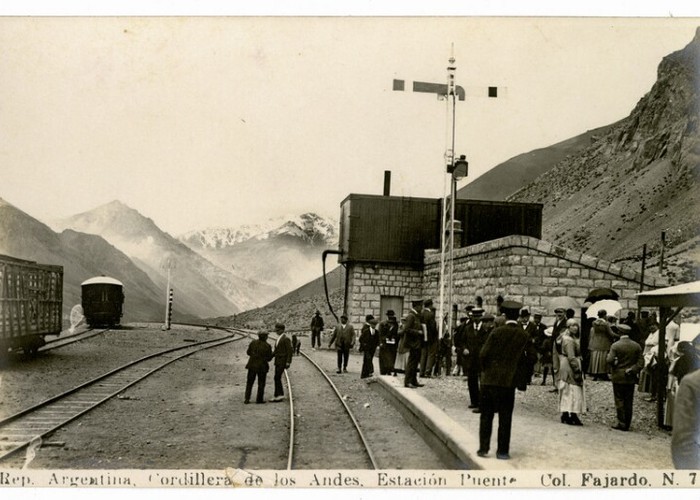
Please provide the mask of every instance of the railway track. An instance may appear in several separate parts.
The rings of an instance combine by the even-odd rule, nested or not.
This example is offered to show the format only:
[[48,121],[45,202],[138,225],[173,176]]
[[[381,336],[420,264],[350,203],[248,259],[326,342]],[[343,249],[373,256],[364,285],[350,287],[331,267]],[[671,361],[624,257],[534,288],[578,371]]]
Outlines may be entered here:
[[231,333],[230,335],[163,350],[137,359],[81,384],[31,407],[23,410],[0,421],[0,467],[9,460],[16,460],[22,450],[27,450],[25,465],[30,461],[34,449],[41,444],[44,437],[119,394],[128,388],[174,362],[203,350],[216,347],[246,338],[246,333],[228,329],[217,328]]
[[106,332],[110,331],[110,329],[98,329],[88,328],[88,329],[72,334],[47,341],[44,346],[40,347],[37,351],[44,352],[88,339],[105,333]]
[[[322,367],[301,350],[300,355],[308,362],[307,367],[311,367],[311,371],[321,375],[327,384],[328,389],[322,392],[318,386],[301,386],[293,387],[288,372],[285,371],[290,411],[290,432],[287,470],[307,468],[368,468],[379,469],[378,463],[358,422],[343,396]],[[333,393],[330,399],[336,399],[343,408],[343,412],[352,425],[348,426],[346,421],[342,422],[331,419],[330,426],[327,420],[333,416],[339,418],[338,413],[329,408],[329,399],[325,394]],[[308,411],[309,418],[305,418],[296,425],[295,421],[301,420],[298,413]],[[313,443],[306,449],[299,446],[305,444],[304,440]],[[342,450],[331,450],[333,443],[337,443]],[[328,462],[328,455],[334,456],[332,467]],[[318,450],[323,450],[326,457],[319,457]],[[317,415],[322,423],[315,426]],[[294,404],[303,399],[303,406]],[[297,440],[303,431],[303,440]],[[295,372],[304,368],[295,367]],[[347,459],[346,463],[339,462]],[[327,466],[318,466],[323,463]]]

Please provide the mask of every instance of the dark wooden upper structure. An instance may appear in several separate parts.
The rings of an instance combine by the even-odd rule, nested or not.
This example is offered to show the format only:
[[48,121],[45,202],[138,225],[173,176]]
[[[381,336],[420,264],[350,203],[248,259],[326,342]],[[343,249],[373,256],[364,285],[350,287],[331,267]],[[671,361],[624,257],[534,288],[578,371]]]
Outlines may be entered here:
[[[429,249],[439,249],[441,245],[441,235],[442,199],[354,194],[350,194],[341,202],[340,235],[340,262],[365,262],[410,265],[419,268],[423,266],[424,250]],[[541,238],[542,226],[542,204],[528,203],[514,203],[458,199],[455,208],[455,221],[461,222],[461,230],[455,230],[455,248],[467,246],[511,235],[523,235]]]

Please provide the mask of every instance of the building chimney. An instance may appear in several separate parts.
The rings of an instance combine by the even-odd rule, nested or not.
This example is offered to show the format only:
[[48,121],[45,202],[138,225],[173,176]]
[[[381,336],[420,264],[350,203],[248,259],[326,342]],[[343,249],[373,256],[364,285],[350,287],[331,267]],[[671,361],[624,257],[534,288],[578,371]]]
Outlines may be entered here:
[[390,196],[391,176],[391,171],[385,169],[384,174],[384,188],[383,195],[386,196]]

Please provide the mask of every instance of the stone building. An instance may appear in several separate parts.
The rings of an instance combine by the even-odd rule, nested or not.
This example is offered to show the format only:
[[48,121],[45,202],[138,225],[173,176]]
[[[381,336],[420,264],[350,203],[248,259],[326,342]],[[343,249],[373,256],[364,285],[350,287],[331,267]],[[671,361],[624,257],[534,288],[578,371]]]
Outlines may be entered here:
[[[499,295],[508,300],[516,300],[543,313],[545,324],[551,321],[553,313],[547,305],[553,297],[568,296],[583,304],[590,291],[596,288],[610,288],[618,293],[624,311],[637,309],[636,294],[640,291],[641,275],[633,268],[616,264],[573,250],[560,247],[541,239],[541,205],[529,204],[514,204],[457,200],[469,205],[462,209],[463,216],[461,220],[466,227],[470,223],[469,210],[481,210],[478,220],[488,222],[489,213],[495,217],[481,230],[462,240],[463,247],[454,249],[453,301],[462,309],[468,304],[474,304],[476,296],[482,296],[486,311],[496,312],[496,299]],[[351,195],[341,205],[341,261],[346,267],[346,311],[352,324],[360,326],[368,313],[383,319],[387,310],[392,308],[399,316],[410,309],[410,300],[431,297],[437,305],[439,294],[440,255],[439,248],[439,216],[433,213],[436,207],[439,212],[439,200]],[[395,232],[371,229],[381,227],[381,220],[391,216],[394,221],[406,216],[407,210],[421,231],[401,228]],[[666,281],[647,271],[644,281],[644,290],[667,286]],[[384,243],[375,240],[383,237],[387,238]],[[402,260],[399,255],[413,255]],[[578,310],[576,316],[581,317],[582,311]],[[371,238],[371,245],[363,244]]]

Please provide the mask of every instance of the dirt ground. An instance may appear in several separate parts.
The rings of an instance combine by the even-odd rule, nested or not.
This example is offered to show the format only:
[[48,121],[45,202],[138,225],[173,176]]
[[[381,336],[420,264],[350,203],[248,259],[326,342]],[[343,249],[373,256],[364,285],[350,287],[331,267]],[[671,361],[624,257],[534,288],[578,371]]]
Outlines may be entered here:
[[[124,468],[166,469],[193,468],[220,469],[228,467],[258,469],[286,469],[289,426],[288,402],[244,405],[246,348],[250,340],[245,340],[197,353],[174,363],[49,436],[28,467],[35,468],[117,469]],[[132,324],[128,329],[113,331],[101,336],[45,353],[32,360],[16,359],[1,369],[0,415],[6,416],[137,357],[191,340],[221,337],[224,333],[190,328],[177,328],[169,332]],[[333,377],[363,429],[381,468],[439,469],[444,467],[437,456],[403,420],[399,413],[359,377],[361,358],[356,354],[352,356],[348,374],[335,375],[335,351],[310,352]],[[370,468],[365,458],[349,446],[356,437],[312,439],[319,427],[350,426],[322,405],[327,396],[324,381],[310,369],[307,361],[295,357],[289,372],[293,387],[298,389],[296,416],[297,467],[314,469],[335,468]],[[266,386],[266,398],[273,397],[273,380],[270,372]]]

